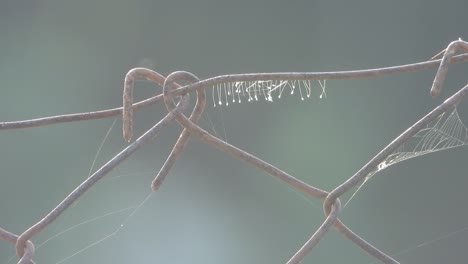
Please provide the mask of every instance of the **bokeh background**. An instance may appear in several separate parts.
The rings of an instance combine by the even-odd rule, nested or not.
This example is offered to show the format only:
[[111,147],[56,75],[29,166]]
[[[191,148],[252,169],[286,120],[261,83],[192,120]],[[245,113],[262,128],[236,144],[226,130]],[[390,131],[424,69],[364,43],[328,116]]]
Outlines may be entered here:
[[[0,6],[0,121],[11,121],[120,107],[123,82],[126,71],[137,66],[149,67],[165,75],[177,70],[188,70],[203,79],[223,74],[256,72],[352,70],[397,65],[427,60],[457,38],[468,37],[466,12],[468,5],[465,0],[371,1],[201,1],[101,0],[65,1],[40,0],[36,1],[1,1]],[[93,188],[58,220],[33,239],[38,249],[34,260],[42,263],[285,263],[323,221],[321,202],[301,195],[266,174],[193,139],[160,190],[149,197],[134,214],[126,208],[140,204],[150,193],[149,184],[168,154],[180,131],[178,125],[172,125]],[[302,102],[298,95],[288,96],[279,101],[235,104],[227,107],[213,107],[211,101],[200,125],[228,142],[264,159],[304,181],[325,190],[331,190],[349,177],[396,136],[466,83],[468,68],[464,65],[451,66],[441,97],[434,100],[428,94],[435,70],[364,80],[328,81],[326,99],[319,99],[320,89],[316,86],[311,99]],[[393,166],[373,177],[343,211],[341,219],[360,235],[403,263],[460,263],[466,261],[466,246],[468,242],[467,177],[467,147],[422,156]],[[87,177],[97,151],[114,118],[0,132],[0,226],[18,234],[42,218]],[[303,263],[370,263],[375,260],[332,229]],[[121,121],[118,117],[96,160],[94,170],[126,146],[121,136]],[[135,134],[140,135],[167,112],[162,104],[136,113]],[[143,99],[160,92],[161,88],[141,80],[136,87],[136,98]],[[0,263],[15,263],[13,245],[0,241]],[[458,109],[462,120],[468,124],[468,102],[463,102]],[[55,234],[81,223],[72,230],[54,238]]]

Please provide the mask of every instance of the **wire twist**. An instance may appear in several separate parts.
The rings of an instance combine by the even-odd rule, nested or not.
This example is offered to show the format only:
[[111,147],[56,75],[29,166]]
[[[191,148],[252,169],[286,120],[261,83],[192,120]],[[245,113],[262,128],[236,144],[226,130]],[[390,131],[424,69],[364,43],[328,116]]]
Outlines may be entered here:
[[[170,154],[158,173],[151,185],[152,190],[155,191],[158,189],[166,177],[172,167],[180,156],[186,145],[189,139],[190,131],[186,128],[184,128],[172,150]],[[199,79],[194,75],[190,73],[186,72],[178,71],[180,72],[175,72],[169,75],[164,83],[163,91],[164,101],[166,105],[170,104],[171,106],[174,105],[173,98],[169,93],[170,89],[166,87],[177,87],[175,80],[187,81],[191,83],[199,82]],[[204,90],[200,91],[196,91],[197,95],[197,101],[189,120],[194,123],[197,123],[201,117],[206,105],[206,99]],[[168,112],[175,108],[170,109],[168,107]],[[180,115],[184,115],[181,112]]]

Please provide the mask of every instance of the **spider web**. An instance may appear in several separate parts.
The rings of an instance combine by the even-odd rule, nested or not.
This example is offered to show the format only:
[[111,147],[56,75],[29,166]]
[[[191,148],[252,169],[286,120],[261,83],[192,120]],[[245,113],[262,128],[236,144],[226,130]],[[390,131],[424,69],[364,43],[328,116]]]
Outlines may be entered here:
[[[441,115],[429,125],[420,131],[383,161],[379,165],[375,170],[370,173],[346,203],[345,207],[368,180],[373,177],[376,173],[402,161],[430,153],[451,149],[452,148],[464,146],[468,144],[468,130],[461,120],[455,107]],[[139,212],[142,207],[153,195],[146,192],[143,198],[137,198],[138,203],[132,202],[128,207],[121,207],[117,210],[112,210],[89,219],[67,228],[47,238],[37,245],[39,248],[67,233],[95,222],[102,221],[109,217],[115,220],[114,225],[110,227],[108,231],[101,234],[92,242],[88,242],[83,246],[78,246],[70,253],[66,253],[65,256],[59,258],[56,263],[66,263],[70,260],[99,245],[114,238],[113,241],[121,231],[124,230],[128,222]],[[431,240],[426,241],[416,247],[407,249],[395,254],[400,255],[421,247],[455,235],[468,230],[467,226]],[[119,175],[107,179],[110,180],[128,176],[132,177],[136,175]],[[137,174],[152,174],[152,172],[145,172]],[[9,259],[8,263],[13,262],[13,256]],[[99,153],[102,146],[99,146]],[[109,131],[105,137],[107,138]],[[93,164],[95,163],[95,157]]]
[[371,178],[377,173],[391,166],[403,161],[431,153],[468,145],[468,130],[467,128],[460,118],[456,107],[445,112],[403,144],[383,161],[370,173],[366,177],[346,203],[344,207],[348,204],[364,185]]

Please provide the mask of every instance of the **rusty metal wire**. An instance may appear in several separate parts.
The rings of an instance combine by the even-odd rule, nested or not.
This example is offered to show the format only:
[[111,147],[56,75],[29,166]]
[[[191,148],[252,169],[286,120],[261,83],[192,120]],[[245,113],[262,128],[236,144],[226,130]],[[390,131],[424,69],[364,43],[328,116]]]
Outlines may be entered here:
[[[18,263],[33,263],[34,246],[30,239],[40,232],[57,218],[74,202],[98,181],[146,143],[157,136],[160,130],[175,120],[183,129],[166,161],[151,185],[153,192],[157,190],[183,151],[190,137],[194,136],[211,146],[264,171],[296,189],[315,198],[323,200],[323,207],[325,218],[322,224],[310,238],[291,258],[287,263],[300,263],[304,258],[320,241],[332,226],[338,231],[369,254],[384,263],[398,263],[397,261],[357,235],[338,219],[341,209],[340,197],[360,182],[396,149],[439,116],[458,104],[468,92],[468,84],[462,88],[406,130],[381,151],[350,178],[330,192],[325,191],[301,181],[255,156],[225,142],[209,133],[197,125],[205,107],[205,89],[221,83],[248,81],[275,80],[314,80],[367,78],[423,70],[439,66],[430,92],[433,97],[439,96],[449,65],[468,61],[468,54],[454,55],[457,49],[468,52],[468,43],[460,39],[450,43],[444,51],[442,59],[413,64],[376,69],[353,71],[313,73],[264,73],[225,75],[201,81],[192,73],[177,71],[165,77],[149,69],[137,68],[131,70],[126,74],[123,99],[123,108],[119,108],[94,112],[58,116],[29,120],[0,123],[0,129],[14,129],[101,118],[122,114],[123,124],[123,136],[126,141],[130,141],[133,133],[132,129],[133,111],[163,100],[169,113],[151,128],[104,165],[82,183],[41,220],[18,236],[0,228],[0,238],[16,245],[16,254],[20,259]],[[133,105],[133,93],[134,81],[139,77],[155,82],[164,88],[161,94]],[[189,118],[182,113],[189,105],[189,95],[192,91],[197,93],[197,102]],[[182,87],[180,83],[188,83]],[[173,102],[178,98],[179,103]]]

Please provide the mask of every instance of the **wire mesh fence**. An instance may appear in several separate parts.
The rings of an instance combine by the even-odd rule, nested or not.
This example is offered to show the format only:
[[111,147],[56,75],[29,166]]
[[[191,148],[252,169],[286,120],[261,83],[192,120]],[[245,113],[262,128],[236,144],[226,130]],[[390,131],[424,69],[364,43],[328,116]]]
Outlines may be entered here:
[[[39,221],[19,235],[14,234],[4,229],[0,229],[0,237],[15,246],[20,263],[32,263],[35,249],[31,239],[54,221],[96,183],[149,141],[157,137],[161,130],[172,123],[178,123],[183,129],[171,152],[151,184],[152,191],[157,191],[181,155],[190,137],[196,137],[206,144],[265,172],[306,195],[322,201],[325,219],[300,249],[289,259],[287,263],[300,263],[332,228],[332,227],[363,250],[383,263],[398,263],[398,261],[362,238],[345,225],[338,217],[343,206],[340,197],[357,187],[361,186],[377,172],[401,161],[432,152],[468,145],[468,131],[458,115],[457,107],[468,91],[467,84],[403,132],[353,175],[331,191],[326,191],[304,182],[255,156],[232,145],[206,131],[197,124],[202,116],[207,102],[205,89],[213,89],[212,98],[214,105],[260,100],[274,101],[285,93],[299,93],[302,99],[310,96],[314,80],[321,89],[321,97],[326,97],[326,80],[365,78],[374,78],[388,75],[419,71],[439,67],[430,92],[433,97],[439,96],[449,65],[468,61],[468,54],[455,55],[457,49],[468,53],[468,43],[460,39],[451,43],[439,56],[443,54],[441,59],[434,58],[426,62],[376,69],[336,72],[290,73],[261,73],[225,75],[200,81],[193,73],[179,71],[163,76],[156,72],[145,68],[136,68],[129,71],[125,79],[123,98],[123,107],[101,111],[49,117],[31,120],[6,122],[0,123],[0,130],[15,129],[94,119],[105,118],[122,114],[124,139],[131,143],[83,182],[52,210]],[[156,103],[164,103],[168,112],[162,119],[133,142],[133,112]],[[133,89],[137,79],[146,79],[163,87],[163,93],[134,104]],[[196,104],[189,117],[183,115],[190,102],[190,96],[196,93]]]

